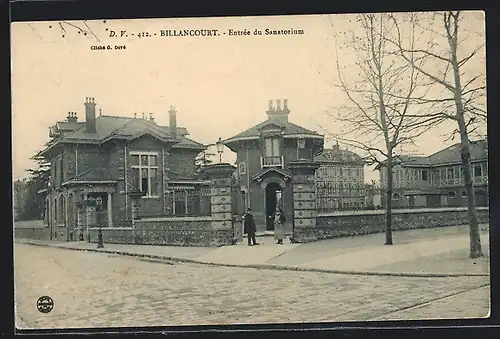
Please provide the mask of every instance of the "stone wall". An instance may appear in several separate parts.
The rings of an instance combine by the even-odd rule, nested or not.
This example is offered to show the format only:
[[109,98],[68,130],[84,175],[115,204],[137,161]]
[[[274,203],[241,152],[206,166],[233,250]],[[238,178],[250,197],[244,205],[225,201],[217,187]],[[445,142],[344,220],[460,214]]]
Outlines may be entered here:
[[[174,217],[148,218],[140,219],[135,221],[135,228],[110,228],[102,227],[103,243],[135,244],[148,245],[181,246],[215,246],[232,244],[234,235],[232,229],[212,229],[213,220],[211,216],[204,216],[202,217]],[[97,243],[99,228],[89,228],[90,242]]]
[[36,228],[15,228],[14,233],[15,231],[15,237],[18,238],[22,238],[40,240],[50,240],[50,228],[38,228],[34,227]]
[[211,241],[212,234],[211,225],[212,220],[211,217],[173,217],[169,218],[159,218],[143,219],[136,221],[136,230],[137,244],[165,245],[174,246],[209,246]]
[[[114,228],[102,227],[103,243],[129,244],[136,244],[136,231],[132,228]],[[85,239],[85,241],[89,241],[97,244],[98,238],[98,228],[92,227],[94,228],[89,228],[89,233],[90,239]]]
[[[297,242],[309,242],[324,239],[348,236],[385,232],[385,211],[381,210],[375,211],[356,211],[328,213],[322,213],[317,216],[315,226],[307,227],[295,228],[294,239]],[[447,226],[464,225],[468,223],[466,208],[434,208],[428,209],[393,210],[393,218],[392,227],[394,231],[426,228],[443,227]],[[477,207],[478,223],[489,223],[489,210],[485,207]]]

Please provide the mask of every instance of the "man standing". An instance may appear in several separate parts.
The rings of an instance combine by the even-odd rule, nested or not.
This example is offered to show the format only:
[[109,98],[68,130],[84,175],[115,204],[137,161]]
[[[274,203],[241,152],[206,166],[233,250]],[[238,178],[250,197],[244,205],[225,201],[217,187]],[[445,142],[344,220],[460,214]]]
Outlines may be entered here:
[[244,231],[248,236],[248,246],[259,245],[256,241],[255,235],[256,231],[256,227],[252,213],[252,209],[248,208],[246,213],[244,217]]

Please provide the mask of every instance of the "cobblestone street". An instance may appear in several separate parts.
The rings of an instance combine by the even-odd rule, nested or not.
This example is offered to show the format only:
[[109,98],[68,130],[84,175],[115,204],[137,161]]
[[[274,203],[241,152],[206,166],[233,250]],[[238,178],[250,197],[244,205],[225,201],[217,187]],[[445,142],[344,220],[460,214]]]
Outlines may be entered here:
[[[155,263],[127,257],[16,244],[15,249],[16,316],[31,328],[55,328],[157,326],[286,322],[359,321],[374,319],[386,319],[459,318],[487,316],[489,312],[489,289],[489,277],[414,278],[381,276],[347,275],[324,273],[266,270],[186,264]],[[37,310],[36,300],[43,295],[51,296],[55,305],[53,311],[45,315]]]

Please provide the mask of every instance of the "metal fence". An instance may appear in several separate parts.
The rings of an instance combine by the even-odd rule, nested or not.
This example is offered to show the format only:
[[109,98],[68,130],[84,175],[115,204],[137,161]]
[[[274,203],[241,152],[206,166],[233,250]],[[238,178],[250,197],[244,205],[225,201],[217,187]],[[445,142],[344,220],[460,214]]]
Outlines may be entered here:
[[[318,212],[350,211],[365,210],[377,210],[384,209],[386,205],[387,193],[386,188],[375,187],[368,185],[351,186],[332,182],[315,182],[316,200],[316,204]],[[449,207],[463,207],[467,206],[467,200],[462,190],[454,190],[430,193],[424,190],[420,191],[414,189],[410,190],[399,189],[397,188],[392,191],[391,208],[395,210],[402,209],[434,208]],[[487,191],[476,191],[476,206],[488,206],[488,195]]]
[[167,204],[170,216],[207,216],[211,215],[211,193],[210,186],[203,186],[200,188],[195,188],[191,187],[187,188],[176,188],[171,190],[167,195]]
[[316,204],[317,210],[320,212],[324,212],[348,210],[354,210],[373,209],[375,205],[369,201],[367,194],[367,191],[363,184],[342,183],[318,181],[315,182]]

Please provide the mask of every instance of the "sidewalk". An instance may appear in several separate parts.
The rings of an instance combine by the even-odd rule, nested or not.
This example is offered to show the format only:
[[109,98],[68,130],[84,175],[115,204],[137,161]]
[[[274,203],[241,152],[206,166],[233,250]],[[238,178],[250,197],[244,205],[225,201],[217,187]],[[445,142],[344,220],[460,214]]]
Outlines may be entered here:
[[246,240],[234,246],[224,246],[216,248],[198,247],[104,244],[105,249],[97,249],[95,243],[42,241],[26,239],[16,239],[16,243],[21,243],[79,250],[94,251],[175,261],[224,266],[328,272],[335,273],[411,276],[489,276],[489,236],[486,225],[482,225],[481,241],[485,258],[468,259],[469,238],[467,228],[463,226],[393,232],[394,246],[384,246],[384,234],[377,234],[333,239],[301,244],[291,244],[287,238],[284,245],[277,245],[271,236],[257,236],[258,246],[247,246]]

